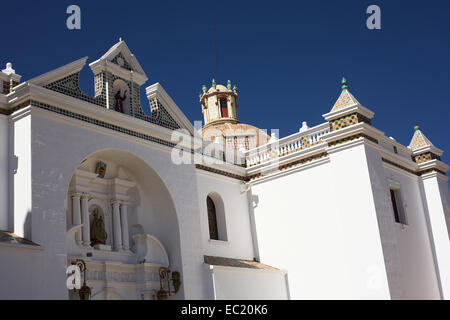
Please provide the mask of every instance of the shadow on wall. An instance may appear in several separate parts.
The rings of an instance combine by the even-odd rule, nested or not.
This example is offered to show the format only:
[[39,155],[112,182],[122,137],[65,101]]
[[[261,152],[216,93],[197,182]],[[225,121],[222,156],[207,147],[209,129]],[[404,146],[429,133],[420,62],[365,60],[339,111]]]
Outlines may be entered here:
[[25,239],[32,240],[31,237],[32,236],[31,231],[31,211],[28,211],[28,212],[25,219],[23,227],[23,232],[24,236],[23,236]]

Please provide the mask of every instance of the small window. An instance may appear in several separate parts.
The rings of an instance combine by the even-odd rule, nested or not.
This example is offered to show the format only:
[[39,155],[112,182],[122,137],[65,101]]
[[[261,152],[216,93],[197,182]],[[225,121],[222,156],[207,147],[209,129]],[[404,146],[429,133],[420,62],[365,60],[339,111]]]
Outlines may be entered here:
[[227,242],[228,240],[226,224],[225,209],[224,203],[220,195],[215,192],[211,192],[206,199],[208,219],[209,236],[210,240],[215,240]]
[[226,118],[228,118],[228,108],[227,99],[225,98],[221,98],[220,101],[221,117]]
[[405,215],[401,201],[400,190],[391,188],[390,190],[390,194],[392,203],[393,210],[395,222],[406,225],[406,219]]
[[393,146],[394,153],[397,154],[398,152],[397,147],[395,146]]
[[212,199],[208,196],[207,199],[207,205],[208,217],[209,229],[210,239],[215,240],[219,240],[218,234],[217,219],[216,210],[215,205]]

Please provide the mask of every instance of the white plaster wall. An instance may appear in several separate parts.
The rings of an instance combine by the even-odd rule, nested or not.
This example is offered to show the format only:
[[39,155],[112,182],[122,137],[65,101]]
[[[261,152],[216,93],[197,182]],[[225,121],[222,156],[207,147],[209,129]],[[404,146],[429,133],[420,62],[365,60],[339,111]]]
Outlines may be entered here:
[[432,240],[435,254],[436,268],[439,278],[443,299],[450,299],[450,245],[448,224],[450,211],[449,208],[449,196],[447,180],[440,177],[436,173],[427,175],[422,179],[423,183],[423,193],[426,200],[426,207],[428,212],[428,216],[430,229],[430,236]]
[[41,255],[39,250],[35,250],[13,245],[0,244],[0,300],[11,299],[25,300],[30,299],[40,299],[39,290],[39,263]]
[[289,299],[288,290],[286,284],[286,278],[284,273],[280,271],[258,270],[242,268],[221,267],[215,266],[211,272],[211,279],[214,283],[214,298],[217,300],[285,300]]
[[31,164],[32,160],[31,155],[31,117],[28,112],[22,116],[15,118],[12,123],[13,129],[13,154],[18,158],[17,167],[17,171],[13,176],[14,186],[12,198],[14,199],[13,208],[14,220],[13,218],[14,228],[14,232],[18,235],[29,239],[32,237],[31,230],[31,216],[30,216],[32,207],[31,198]]
[[365,154],[364,146],[356,145],[351,148],[330,154],[330,162],[282,176],[253,186],[254,213],[259,250],[261,262],[287,271],[289,275],[289,289],[292,299],[390,299],[376,215]]
[[[201,235],[202,245],[205,255],[253,260],[254,256],[249,213],[248,206],[247,193],[243,191],[243,187],[240,181],[228,178],[200,170],[197,170],[198,201],[200,213]],[[218,241],[210,240],[206,198],[211,192],[215,192],[220,195],[224,204],[225,218],[228,241]]]
[[[178,226],[173,226],[174,230],[179,226],[180,234],[181,256],[177,266],[182,273],[182,284],[179,298],[200,299],[205,297],[202,268],[203,258],[201,239],[195,235],[201,235],[195,172],[193,165],[173,165],[170,159],[170,154],[156,147],[151,147],[149,143],[137,141],[112,131],[70,119],[62,121],[60,117],[45,111],[33,109],[32,133],[33,159],[33,240],[43,246],[45,257],[40,277],[42,298],[67,298],[67,291],[65,287],[66,249],[65,239],[66,235],[66,195],[70,180],[75,169],[83,159],[100,150],[107,149],[117,149],[132,153],[147,163],[159,176],[169,192],[177,214]],[[170,245],[165,244],[167,250],[170,255]]]
[[4,230],[11,231],[9,227],[9,163],[10,152],[9,151],[9,128],[8,117],[4,115],[0,115],[0,230]]
[[[366,147],[367,156],[372,187],[377,213],[390,290],[392,299],[439,299],[440,295],[436,275],[431,242],[429,237],[427,221],[418,177],[389,165],[383,166],[380,153],[372,147]],[[408,226],[405,227],[395,222],[390,193],[390,186],[399,188],[400,198],[398,202],[404,209]]]
[[440,192],[441,203],[442,203],[444,213],[447,227],[447,232],[450,239],[450,192],[448,182],[448,178],[444,178],[446,179],[438,179],[438,183]]

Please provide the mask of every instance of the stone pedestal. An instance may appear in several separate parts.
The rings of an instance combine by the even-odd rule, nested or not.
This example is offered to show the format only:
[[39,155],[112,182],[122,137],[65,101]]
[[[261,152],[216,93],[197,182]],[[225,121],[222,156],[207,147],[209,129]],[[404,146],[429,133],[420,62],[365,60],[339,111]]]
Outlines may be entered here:
[[97,244],[92,247],[98,250],[111,251],[112,251],[112,247],[109,245],[99,244]]

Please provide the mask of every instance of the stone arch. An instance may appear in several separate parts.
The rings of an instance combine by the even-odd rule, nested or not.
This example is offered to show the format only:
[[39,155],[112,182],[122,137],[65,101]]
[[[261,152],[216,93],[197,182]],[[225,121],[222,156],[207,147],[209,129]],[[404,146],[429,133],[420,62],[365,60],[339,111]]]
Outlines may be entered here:
[[[106,173],[104,179],[114,179],[119,176],[136,184],[133,188],[133,196],[137,206],[129,205],[129,222],[130,238],[137,234],[149,235],[159,241],[152,241],[156,247],[165,248],[165,251],[160,250],[161,263],[167,262],[171,270],[182,271],[180,235],[177,213],[170,193],[163,180],[147,161],[128,151],[117,149],[107,148],[88,154],[73,170],[81,170],[90,174],[95,173],[95,166],[98,160],[107,164]],[[68,238],[67,252],[68,256],[79,256],[80,252],[70,252],[74,247]],[[130,255],[124,263],[136,263],[136,254],[133,258],[134,251]],[[90,208],[96,205],[103,206],[99,200],[89,200]],[[71,191],[73,176],[66,190]],[[181,292],[177,297],[182,297],[185,292]],[[67,205],[68,211],[71,204],[69,201]],[[73,229],[73,225],[67,229]],[[99,256],[94,253],[94,257]],[[84,252],[81,252],[84,257]]]

